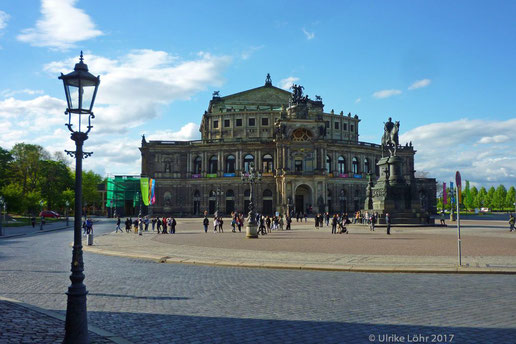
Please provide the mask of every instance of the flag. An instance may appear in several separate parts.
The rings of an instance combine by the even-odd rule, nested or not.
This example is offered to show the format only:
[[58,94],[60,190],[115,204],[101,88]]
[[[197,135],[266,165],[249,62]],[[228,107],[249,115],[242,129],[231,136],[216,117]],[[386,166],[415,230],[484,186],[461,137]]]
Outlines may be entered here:
[[149,186],[150,190],[149,195],[149,202],[151,205],[155,204],[156,200],[155,193],[155,179],[150,178],[149,181]]
[[142,200],[145,206],[148,206],[149,204],[149,185],[148,178],[144,177],[142,177],[141,179],[140,177],[141,194]]
[[446,204],[447,204],[447,198],[446,183],[443,183],[443,205]]

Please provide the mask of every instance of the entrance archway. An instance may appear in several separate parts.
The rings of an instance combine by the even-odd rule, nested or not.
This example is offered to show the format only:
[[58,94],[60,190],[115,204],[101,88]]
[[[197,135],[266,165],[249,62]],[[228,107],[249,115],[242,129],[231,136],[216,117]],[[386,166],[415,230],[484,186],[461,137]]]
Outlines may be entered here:
[[307,212],[308,207],[313,207],[312,192],[312,190],[309,185],[303,184],[297,187],[295,191],[295,212],[298,213],[302,213]]

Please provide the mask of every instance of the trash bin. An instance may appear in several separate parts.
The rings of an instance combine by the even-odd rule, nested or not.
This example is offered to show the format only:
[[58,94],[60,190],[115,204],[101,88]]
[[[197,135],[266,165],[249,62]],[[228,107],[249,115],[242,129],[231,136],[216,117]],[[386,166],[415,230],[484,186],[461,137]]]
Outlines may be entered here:
[[87,234],[87,245],[89,246],[93,245],[93,233],[89,233],[91,234]]

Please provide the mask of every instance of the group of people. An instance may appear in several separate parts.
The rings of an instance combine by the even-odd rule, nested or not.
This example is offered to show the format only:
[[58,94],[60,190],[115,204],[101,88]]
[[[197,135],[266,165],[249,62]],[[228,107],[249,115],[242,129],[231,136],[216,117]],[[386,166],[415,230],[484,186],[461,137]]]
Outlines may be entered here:
[[[133,229],[134,233],[137,233],[142,236],[144,231],[149,231],[149,225],[151,225],[152,231],[157,231],[157,234],[175,234],[177,222],[174,217],[153,218],[149,218],[149,216],[145,216],[134,219],[128,217],[125,221],[125,230],[128,234]],[[123,231],[121,227],[121,218],[118,216],[117,220],[115,233],[119,231],[122,233]]]

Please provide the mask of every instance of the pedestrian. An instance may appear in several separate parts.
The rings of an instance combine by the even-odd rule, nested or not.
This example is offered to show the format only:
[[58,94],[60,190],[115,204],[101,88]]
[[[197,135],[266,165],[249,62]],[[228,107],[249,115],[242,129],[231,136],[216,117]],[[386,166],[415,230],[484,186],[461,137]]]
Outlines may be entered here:
[[305,223],[307,222],[307,214],[305,211],[304,215]]
[[385,219],[387,227],[387,234],[390,235],[391,223],[391,217],[389,213],[386,213]]
[[267,216],[265,220],[266,228],[267,229],[267,233],[270,233],[271,231],[271,220],[269,216]]
[[171,217],[171,228],[170,226],[171,230],[170,233],[173,234],[175,234],[176,227],[177,223],[175,219],[176,218]]
[[236,222],[235,215],[232,219],[231,224],[232,228],[232,232],[234,232],[235,234],[236,230]]
[[337,233],[337,225],[338,219],[336,214],[335,213],[332,219],[332,232],[330,233],[335,234]]
[[239,233],[241,232],[241,230],[243,223],[243,216],[244,215],[240,214],[239,215],[237,218],[237,225]]
[[131,224],[132,222],[130,218],[126,218],[125,225],[126,233],[129,233],[130,232]]
[[219,228],[219,232],[223,233],[223,221],[222,217],[219,217],[218,220]]
[[120,226],[121,224],[121,220],[119,216],[117,219],[116,228],[115,234],[116,233],[120,230],[121,234],[122,232],[122,230]]
[[166,234],[168,233],[167,230],[167,219],[168,218],[164,217],[162,219],[162,228],[163,226],[162,234]]
[[36,220],[36,219],[33,215],[31,218],[31,223],[33,228],[35,228]]
[[279,222],[279,226],[282,231],[284,230],[284,224],[283,215],[280,215]]
[[161,227],[162,225],[162,221],[158,218],[159,219],[154,219],[156,220],[157,230],[157,234],[160,234]]
[[149,221],[150,223],[148,216],[145,216],[144,219],[144,227],[145,225],[144,230],[147,231],[148,231]]
[[205,216],[203,220],[203,224],[205,233],[207,233],[209,222],[208,218]]
[[217,233],[218,223],[218,218],[216,217],[214,217],[214,222],[213,220],[214,228],[214,233]]
[[514,231],[515,229],[514,230],[515,223],[515,219],[513,215],[512,214],[511,212],[509,220],[510,232]]
[[136,218],[133,223],[133,230],[136,235],[138,232],[139,219],[137,218]]
[[329,212],[326,212],[325,214],[326,226],[329,226],[330,219],[330,215]]
[[445,214],[443,209],[440,214],[440,225],[442,226],[446,226],[445,219]]
[[375,230],[375,226],[376,218],[374,213],[370,215],[370,230],[373,231]]
[[286,230],[291,230],[291,224],[292,220],[291,216],[287,215],[286,218]]
[[315,229],[318,229],[319,227],[319,215],[318,213],[315,217]]
[[92,234],[93,228],[93,224],[91,218],[88,218],[86,221],[86,234]]
[[156,218],[153,217],[151,220],[152,231],[155,231],[156,221],[157,223]]
[[297,212],[296,217],[296,222],[299,222],[300,214],[300,212]]
[[138,224],[139,228],[138,233],[141,237],[143,233],[144,224],[144,220],[140,217],[138,220]]

